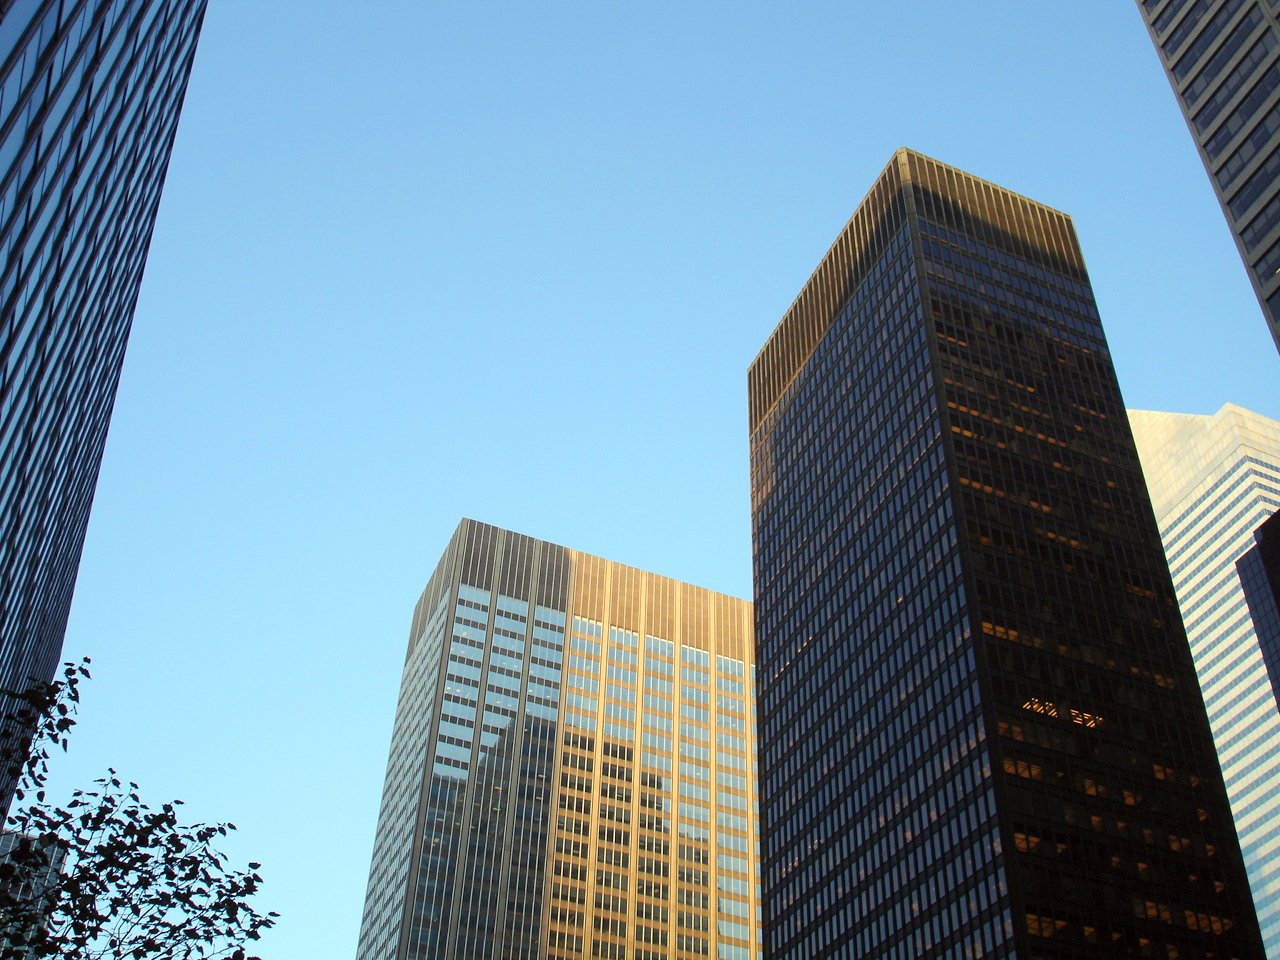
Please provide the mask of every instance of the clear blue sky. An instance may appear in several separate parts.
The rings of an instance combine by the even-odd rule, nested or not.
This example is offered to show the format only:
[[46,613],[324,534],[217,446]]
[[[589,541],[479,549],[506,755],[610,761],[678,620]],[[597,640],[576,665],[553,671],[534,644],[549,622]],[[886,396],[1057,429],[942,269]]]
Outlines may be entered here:
[[1280,360],[1134,5],[1125,1],[950,3],[471,3],[212,0],[154,239],[83,560],[66,653],[97,663],[63,779],[81,783],[114,764],[157,801],[185,797],[190,816],[238,823],[237,853],[264,861],[264,905],[285,915],[261,948],[268,960],[348,960],[354,949],[402,659],[412,606],[458,519],[466,515],[741,596],[750,593],[744,370],[894,148],[906,144],[1074,215],[1129,406],[1208,413],[1229,399],[1280,419]]

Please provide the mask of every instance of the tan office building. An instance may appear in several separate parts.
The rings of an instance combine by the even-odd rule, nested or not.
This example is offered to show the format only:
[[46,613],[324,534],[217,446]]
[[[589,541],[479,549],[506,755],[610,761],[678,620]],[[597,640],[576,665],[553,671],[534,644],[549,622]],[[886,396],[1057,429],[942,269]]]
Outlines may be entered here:
[[479,523],[463,520],[418,603],[411,629],[361,932],[358,960],[483,957],[755,960],[759,953],[758,862],[752,616],[750,603]]

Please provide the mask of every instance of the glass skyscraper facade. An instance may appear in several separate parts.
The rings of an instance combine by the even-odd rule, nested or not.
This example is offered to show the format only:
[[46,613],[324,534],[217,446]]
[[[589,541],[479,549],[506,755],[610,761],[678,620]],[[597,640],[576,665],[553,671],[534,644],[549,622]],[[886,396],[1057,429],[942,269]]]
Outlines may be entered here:
[[1278,348],[1280,344],[1280,51],[1280,7],[1272,0],[1137,0],[1140,9],[1232,231]]
[[812,958],[1262,958],[1262,947],[1201,696],[1082,257],[1068,216],[910,151],[897,152],[755,360],[749,378],[765,955],[773,960]]
[[[1255,620],[1240,566],[1257,547],[1255,531],[1280,508],[1280,423],[1229,403],[1212,416],[1130,410],[1131,422],[1199,678],[1269,959],[1280,960],[1280,714],[1267,665],[1267,641],[1271,634],[1264,607],[1259,607],[1260,619]],[[1255,606],[1263,599],[1259,584],[1253,581]]]
[[0,689],[24,688],[32,679],[49,680],[57,664],[113,402],[159,198],[205,7],[203,0],[13,0],[0,18],[0,309]]
[[759,956],[758,841],[756,830],[754,677],[750,603],[475,522],[463,520],[414,611],[357,954],[359,960],[455,960],[481,958],[755,959]]

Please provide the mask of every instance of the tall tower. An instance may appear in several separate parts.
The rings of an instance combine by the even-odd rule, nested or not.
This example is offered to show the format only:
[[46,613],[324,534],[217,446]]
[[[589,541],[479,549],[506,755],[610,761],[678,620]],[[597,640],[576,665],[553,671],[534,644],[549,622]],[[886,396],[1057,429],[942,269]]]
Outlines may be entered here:
[[58,660],[116,388],[160,194],[205,7],[205,0],[17,0],[5,4],[0,26],[0,352],[0,689],[18,689],[51,678]]
[[1200,693],[1103,333],[1071,221],[1065,215],[910,151],[896,153],[754,361],[749,379],[766,957],[782,958],[1262,958],[1262,948]]
[[[1130,411],[1129,415],[1207,709],[1269,958],[1280,960],[1280,804],[1274,799],[1280,791],[1280,714],[1267,666],[1269,647],[1265,619],[1256,623],[1238,564],[1257,548],[1255,533],[1280,507],[1280,423],[1229,403],[1212,416]],[[1254,605],[1266,600],[1262,589],[1255,591]]]
[[749,603],[464,519],[419,601],[410,633],[357,956],[361,960],[478,960],[486,958],[661,960],[710,957],[755,960],[759,931],[753,646]]
[[1274,339],[1280,349],[1280,188],[1280,60],[1280,15],[1270,0],[1138,0],[1140,9],[1229,224]]

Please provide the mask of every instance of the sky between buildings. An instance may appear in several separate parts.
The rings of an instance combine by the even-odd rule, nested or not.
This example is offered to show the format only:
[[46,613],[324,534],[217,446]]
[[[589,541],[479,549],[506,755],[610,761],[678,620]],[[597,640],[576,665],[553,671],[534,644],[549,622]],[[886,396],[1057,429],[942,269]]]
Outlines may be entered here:
[[114,764],[157,802],[182,796],[192,818],[236,821],[238,854],[264,861],[263,905],[285,915],[261,948],[265,958],[349,958],[354,950],[411,607],[462,515],[743,597],[751,591],[745,400],[745,369],[897,145],[911,146],[1074,216],[1128,406],[1208,414],[1228,400],[1280,419],[1280,362],[1198,157],[1133,4],[1116,0],[1070,3],[569,3],[552,4],[221,0],[211,4],[171,165],[84,554],[66,653],[96,661],[76,741],[58,776],[79,785]]

